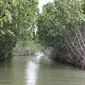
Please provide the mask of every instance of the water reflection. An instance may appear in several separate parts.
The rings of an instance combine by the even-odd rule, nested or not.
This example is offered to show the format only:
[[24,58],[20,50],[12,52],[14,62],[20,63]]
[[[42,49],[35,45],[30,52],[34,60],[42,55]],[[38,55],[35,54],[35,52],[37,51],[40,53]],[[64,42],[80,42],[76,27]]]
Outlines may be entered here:
[[39,55],[27,64],[26,75],[27,85],[36,85],[37,81],[37,76],[39,64],[38,63],[41,56],[42,55]]
[[44,55],[40,54],[34,57],[30,56],[17,56],[12,59],[12,61],[8,61],[0,63],[0,85],[85,85],[85,71],[84,71],[77,69],[66,66],[64,66],[60,64],[53,63],[48,59],[50,58],[44,57],[40,57]]
[[12,64],[11,60],[6,60],[8,61],[0,62],[0,85],[11,85],[12,83],[12,78],[11,80],[12,74],[12,72],[10,68],[11,68],[11,64]]

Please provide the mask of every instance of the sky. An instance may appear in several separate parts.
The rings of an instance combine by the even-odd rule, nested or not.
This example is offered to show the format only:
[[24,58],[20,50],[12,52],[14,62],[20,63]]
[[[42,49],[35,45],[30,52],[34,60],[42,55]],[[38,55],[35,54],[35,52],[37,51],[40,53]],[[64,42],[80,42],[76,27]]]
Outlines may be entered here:
[[42,6],[47,3],[50,2],[54,1],[52,0],[39,0],[39,5],[38,5],[40,9],[40,13],[42,10]]

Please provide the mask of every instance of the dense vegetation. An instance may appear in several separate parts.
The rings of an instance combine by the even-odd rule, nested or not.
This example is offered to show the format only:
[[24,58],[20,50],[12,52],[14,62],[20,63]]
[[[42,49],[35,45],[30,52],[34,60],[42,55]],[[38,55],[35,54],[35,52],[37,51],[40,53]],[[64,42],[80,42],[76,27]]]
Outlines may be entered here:
[[43,10],[42,13],[39,14],[38,21],[38,25],[37,23],[38,29],[38,33],[39,41],[43,47],[44,46],[46,48],[51,48],[51,58],[58,61],[69,64],[76,66],[83,68],[81,69],[85,68],[85,13],[84,15],[85,11],[85,5],[84,0],[54,0],[54,2],[53,3],[49,3],[43,6]]
[[[40,47],[39,42],[45,49],[50,49],[51,51],[51,53],[50,58],[54,59],[54,60],[69,64],[80,67],[83,69],[85,68],[85,27],[85,1],[83,0],[54,0],[54,2],[52,3],[47,3],[47,4],[43,6],[43,10],[42,13],[39,13],[38,10],[38,1],[36,0],[0,0],[0,60],[3,60],[11,57],[13,53],[14,48],[16,45],[16,44],[20,42],[20,46],[22,44],[24,44],[22,45],[28,49],[33,50],[35,50],[37,46],[38,48]],[[31,47],[36,47],[34,48]]]
[[13,49],[18,41],[20,41],[20,40],[24,42],[24,41],[26,42],[29,38],[29,40],[33,38],[34,31],[36,18],[37,17],[36,15],[38,7],[37,6],[38,3],[37,0],[0,0],[0,60],[4,60],[5,59],[10,58],[13,52]]

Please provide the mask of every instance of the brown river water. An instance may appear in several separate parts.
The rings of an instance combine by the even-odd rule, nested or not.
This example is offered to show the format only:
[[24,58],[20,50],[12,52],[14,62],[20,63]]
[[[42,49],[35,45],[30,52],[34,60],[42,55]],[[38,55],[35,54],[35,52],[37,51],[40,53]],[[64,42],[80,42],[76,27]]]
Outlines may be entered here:
[[39,54],[33,57],[34,56],[17,56],[13,57],[13,59],[12,60],[8,60],[4,62],[0,62],[0,85],[85,85],[85,71],[83,70],[81,70],[71,67],[59,64],[60,63],[54,63],[49,59],[41,54]]

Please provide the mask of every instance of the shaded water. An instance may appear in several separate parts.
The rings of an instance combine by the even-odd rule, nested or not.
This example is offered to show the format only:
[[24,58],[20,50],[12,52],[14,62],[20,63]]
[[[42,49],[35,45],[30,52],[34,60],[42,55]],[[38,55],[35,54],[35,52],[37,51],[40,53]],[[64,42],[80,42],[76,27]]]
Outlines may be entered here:
[[85,71],[80,70],[73,68],[65,66],[59,65],[61,64],[51,63],[53,62],[46,57],[39,57],[42,55],[38,55],[34,57],[30,56],[29,57],[23,56],[19,56],[19,57],[17,56],[12,59],[13,60],[8,60],[4,62],[1,62],[0,65],[0,85],[85,85]]

